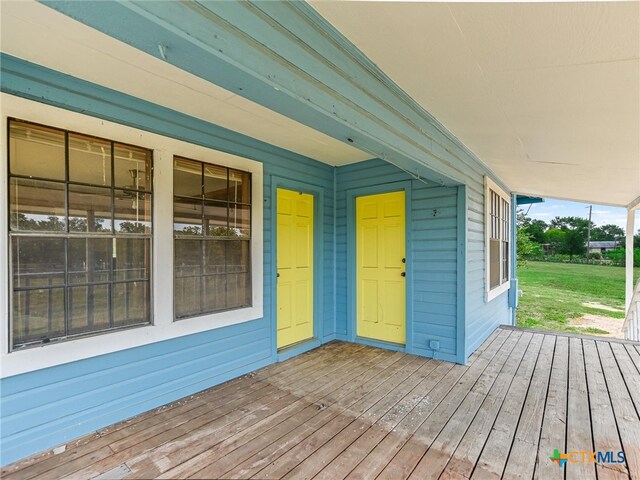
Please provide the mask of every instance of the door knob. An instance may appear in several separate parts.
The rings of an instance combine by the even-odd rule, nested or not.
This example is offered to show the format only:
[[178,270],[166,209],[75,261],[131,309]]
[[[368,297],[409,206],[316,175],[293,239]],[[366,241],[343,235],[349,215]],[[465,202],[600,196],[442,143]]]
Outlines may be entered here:
[[406,258],[402,258],[402,263],[406,263]]
[[406,277],[406,272],[401,272],[401,276],[404,277]]

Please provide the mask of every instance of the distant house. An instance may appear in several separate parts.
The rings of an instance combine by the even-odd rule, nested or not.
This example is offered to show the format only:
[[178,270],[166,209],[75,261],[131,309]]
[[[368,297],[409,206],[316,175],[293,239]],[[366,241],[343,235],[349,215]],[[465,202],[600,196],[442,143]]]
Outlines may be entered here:
[[551,255],[555,253],[554,245],[550,243],[543,243],[545,244],[541,244],[541,246],[543,249],[545,255]]
[[588,253],[590,254],[595,253],[599,253],[603,254],[609,251],[614,250],[620,247],[620,241],[592,241],[588,243]]

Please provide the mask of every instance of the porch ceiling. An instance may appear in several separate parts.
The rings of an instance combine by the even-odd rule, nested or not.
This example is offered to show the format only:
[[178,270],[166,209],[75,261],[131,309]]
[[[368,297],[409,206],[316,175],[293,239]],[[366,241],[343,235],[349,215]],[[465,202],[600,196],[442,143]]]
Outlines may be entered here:
[[626,206],[640,195],[640,2],[498,3],[342,2],[311,1],[312,6],[329,21],[423,107],[430,112],[497,173],[510,188],[519,193]]
[[18,2],[0,1],[0,45],[3,52],[94,83],[170,108],[331,165],[341,165],[369,159],[371,155],[313,129],[152,56],[100,32],[33,0],[26,0]]
[[[450,4],[413,2],[316,2],[311,4],[417,102],[436,117],[498,175],[505,185],[517,193],[627,206],[640,198],[640,2]],[[304,115],[280,114],[212,83],[216,77],[200,77],[102,33],[37,2],[0,2],[2,52],[174,109],[335,166],[370,159],[369,155],[338,139],[345,132],[327,127],[324,134],[288,117],[304,121]],[[287,113],[278,103],[270,107]],[[354,119],[351,126],[361,128]]]

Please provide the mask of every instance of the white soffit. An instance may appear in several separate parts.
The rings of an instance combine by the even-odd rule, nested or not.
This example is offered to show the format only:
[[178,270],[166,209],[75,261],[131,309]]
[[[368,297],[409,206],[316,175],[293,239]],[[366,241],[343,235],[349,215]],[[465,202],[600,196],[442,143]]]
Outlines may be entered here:
[[640,2],[518,3],[325,2],[312,1],[313,7],[329,21],[423,107],[435,116],[475,153],[515,192],[598,203],[626,206],[640,195]]
[[21,1],[0,1],[0,47],[3,52],[94,83],[170,108],[331,165],[341,165],[368,159],[370,155],[199,78],[97,31],[50,8],[31,0]]

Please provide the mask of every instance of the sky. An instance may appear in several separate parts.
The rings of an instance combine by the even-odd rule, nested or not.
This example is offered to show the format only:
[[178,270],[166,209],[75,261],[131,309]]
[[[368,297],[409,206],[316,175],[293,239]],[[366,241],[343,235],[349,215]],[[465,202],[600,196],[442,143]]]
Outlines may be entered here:
[[[575,216],[584,218],[588,218],[590,204],[551,199],[546,198],[543,203],[533,204],[529,207],[528,205],[521,206],[526,214],[528,209],[528,217],[535,219],[539,219],[548,222],[557,216],[563,217],[570,216]],[[626,231],[626,209],[614,207],[593,204],[592,219],[596,226],[600,226],[608,224],[616,224]],[[636,210],[635,230],[640,230],[640,210]]]

